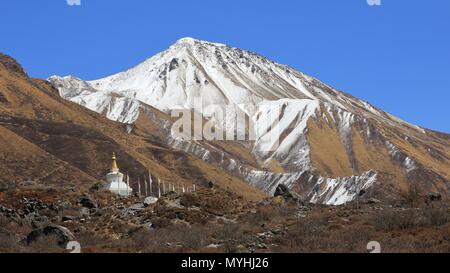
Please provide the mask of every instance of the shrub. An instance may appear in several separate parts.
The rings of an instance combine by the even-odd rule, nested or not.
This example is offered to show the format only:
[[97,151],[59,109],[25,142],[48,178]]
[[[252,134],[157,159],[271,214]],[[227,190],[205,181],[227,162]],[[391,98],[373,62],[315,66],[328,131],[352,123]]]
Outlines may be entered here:
[[18,246],[16,239],[14,237],[14,236],[8,234],[0,233],[0,252],[15,252],[15,248],[16,250]]
[[384,210],[376,213],[372,218],[371,223],[377,230],[389,231],[396,230],[401,230],[413,228],[419,224],[418,222],[417,213],[411,209],[402,211],[388,210]]
[[184,236],[182,238],[182,245],[186,248],[194,250],[206,245],[207,239],[209,233],[206,228],[199,225],[193,225],[184,232]]
[[47,236],[43,236],[38,238],[37,240],[30,244],[25,249],[26,252],[33,253],[62,253],[65,251],[59,245],[60,238],[58,236],[54,235],[51,235]]
[[275,218],[279,216],[278,210],[271,206],[260,206],[262,207],[258,207],[255,213],[251,213],[244,216],[243,219],[240,219],[240,223],[244,221],[249,223],[253,225],[259,225],[263,223],[265,223],[269,221],[273,221]]
[[450,219],[447,208],[426,208],[428,209],[424,209],[423,213],[425,224],[432,226],[442,226],[448,223]]

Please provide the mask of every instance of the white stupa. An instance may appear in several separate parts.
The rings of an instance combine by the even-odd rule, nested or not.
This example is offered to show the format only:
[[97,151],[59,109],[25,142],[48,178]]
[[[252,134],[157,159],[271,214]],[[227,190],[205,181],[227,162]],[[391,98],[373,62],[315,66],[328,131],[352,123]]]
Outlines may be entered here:
[[132,188],[124,182],[123,181],[124,175],[120,172],[116,162],[116,157],[114,153],[113,152],[112,161],[111,172],[106,175],[106,179],[108,183],[108,190],[113,193],[117,194],[121,196],[128,196],[132,194]]

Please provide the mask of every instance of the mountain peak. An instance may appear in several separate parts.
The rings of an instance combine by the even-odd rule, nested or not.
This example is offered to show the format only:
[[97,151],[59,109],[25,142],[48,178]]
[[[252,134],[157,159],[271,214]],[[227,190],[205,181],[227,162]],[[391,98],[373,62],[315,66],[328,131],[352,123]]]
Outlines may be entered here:
[[196,42],[200,42],[200,40],[190,37],[185,37],[183,38],[182,38],[176,41],[176,44],[192,44]]
[[212,42],[207,41],[193,38],[191,37],[185,37],[176,41],[175,46],[184,46],[189,45],[187,46],[202,45],[206,45],[219,46],[221,47],[226,46],[225,44]]

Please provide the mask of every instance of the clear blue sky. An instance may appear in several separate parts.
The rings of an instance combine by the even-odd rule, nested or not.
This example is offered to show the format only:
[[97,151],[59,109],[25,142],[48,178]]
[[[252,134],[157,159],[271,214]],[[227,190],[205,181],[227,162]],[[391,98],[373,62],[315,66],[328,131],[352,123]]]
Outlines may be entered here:
[[365,0],[214,0],[81,0],[81,7],[68,6],[65,0],[3,0],[0,7],[0,51],[13,56],[21,62],[31,76],[45,78],[54,74],[63,75],[72,74],[85,79],[96,79],[128,68],[165,49],[178,39],[186,36],[223,43],[257,52],[277,62],[289,65],[324,82],[370,102],[379,107],[410,122],[440,131],[450,132],[450,0],[382,0],[382,6],[369,6]]

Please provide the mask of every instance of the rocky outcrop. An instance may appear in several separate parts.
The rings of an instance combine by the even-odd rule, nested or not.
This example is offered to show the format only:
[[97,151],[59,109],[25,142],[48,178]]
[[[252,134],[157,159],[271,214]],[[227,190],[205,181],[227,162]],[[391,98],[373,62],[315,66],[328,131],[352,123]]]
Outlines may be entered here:
[[91,209],[89,210],[95,209],[99,206],[98,205],[93,199],[88,196],[82,196],[78,202],[78,204],[84,208]]
[[144,202],[144,206],[147,207],[151,205],[156,204],[158,202],[158,198],[154,197],[149,197],[145,198]]
[[54,225],[50,225],[43,228],[33,230],[31,233],[29,233],[26,239],[27,243],[30,244],[40,239],[41,238],[49,236],[56,236],[58,245],[62,247],[65,247],[67,243],[74,240],[75,236],[66,228],[61,226]]
[[0,65],[2,65],[8,70],[12,72],[20,74],[24,76],[28,76],[27,75],[22,66],[13,58],[2,53],[0,53]]
[[281,184],[276,188],[274,196],[276,197],[280,196],[284,198],[287,201],[292,201],[297,202],[304,203],[298,194],[290,190],[286,185],[282,184]]

